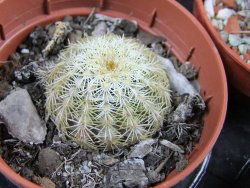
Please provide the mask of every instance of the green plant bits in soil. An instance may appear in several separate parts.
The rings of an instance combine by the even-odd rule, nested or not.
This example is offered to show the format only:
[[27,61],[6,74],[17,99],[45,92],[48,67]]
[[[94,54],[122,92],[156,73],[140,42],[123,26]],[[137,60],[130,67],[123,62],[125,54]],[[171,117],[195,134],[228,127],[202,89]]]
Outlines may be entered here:
[[120,36],[111,34],[95,37],[87,37],[78,41],[79,42],[69,44],[67,48],[60,53],[55,66],[47,70],[38,71],[45,87],[46,105],[46,109],[52,120],[63,134],[72,139],[82,146],[107,150],[111,149],[115,149],[130,145],[150,137],[158,131],[163,123],[165,115],[169,112],[171,104],[170,99],[169,81],[167,75],[157,57],[152,51],[135,39]]

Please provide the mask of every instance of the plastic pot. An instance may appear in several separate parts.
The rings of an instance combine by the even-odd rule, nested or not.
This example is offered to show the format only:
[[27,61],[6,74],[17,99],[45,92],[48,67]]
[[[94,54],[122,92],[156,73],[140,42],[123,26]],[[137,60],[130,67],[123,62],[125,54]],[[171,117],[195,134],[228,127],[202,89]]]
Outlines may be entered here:
[[[93,7],[97,7],[98,12],[115,17],[120,17],[137,20],[141,28],[154,34],[161,35],[167,39],[177,57],[184,61],[188,55],[191,48],[196,48],[191,61],[200,70],[198,80],[201,86],[203,96],[208,102],[208,111],[204,116],[204,126],[200,141],[194,149],[191,154],[187,156],[189,163],[187,167],[181,172],[174,171],[161,183],[155,187],[171,187],[183,179],[193,171],[203,160],[212,148],[222,128],[225,117],[227,105],[227,88],[226,79],[222,62],[216,49],[210,38],[202,27],[194,17],[180,5],[176,2],[172,0],[157,0],[153,1],[137,0],[46,0],[22,0],[22,3],[18,0],[0,0],[0,34],[1,38],[0,43],[0,62],[6,60],[11,53],[15,51],[16,48],[25,37],[38,25],[43,25],[62,18],[66,15],[86,15],[90,13]],[[18,175],[0,157],[0,172],[2,173],[14,183],[19,186],[32,188],[39,187]]]
[[235,88],[243,94],[247,96],[248,97],[250,97],[250,67],[247,63],[240,59],[239,55],[234,52],[221,38],[217,30],[213,27],[211,22],[207,16],[205,10],[203,3],[203,0],[196,0],[194,6],[194,14],[206,29],[215,43],[221,55],[227,75],[228,80],[232,85]]

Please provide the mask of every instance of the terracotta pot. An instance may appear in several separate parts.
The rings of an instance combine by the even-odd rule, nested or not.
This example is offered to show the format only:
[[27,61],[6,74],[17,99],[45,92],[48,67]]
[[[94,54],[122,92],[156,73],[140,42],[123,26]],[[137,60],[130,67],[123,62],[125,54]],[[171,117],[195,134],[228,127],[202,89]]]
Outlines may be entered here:
[[[1,36],[0,45],[0,62],[6,60],[11,53],[14,52],[19,43],[38,25],[44,25],[54,21],[60,19],[66,15],[85,15],[89,14],[92,8],[96,7],[101,13],[115,17],[120,17],[137,20],[140,26],[145,30],[149,31],[154,34],[161,35],[167,39],[177,57],[183,60],[188,56],[190,49],[194,47],[195,49],[191,62],[200,70],[198,80],[201,86],[203,98],[208,99],[208,111],[204,117],[204,127],[200,141],[188,157],[189,163],[187,167],[181,172],[174,171],[161,183],[155,187],[169,187],[174,185],[183,179],[193,171],[202,161],[212,148],[222,128],[225,117],[227,105],[227,90],[226,79],[222,63],[218,53],[210,38],[202,27],[194,17],[180,5],[176,2],[172,0],[157,0],[153,1],[137,0],[54,0],[22,0],[22,3],[18,0],[0,0],[0,32]],[[34,188],[39,186],[26,180],[17,174],[0,158],[0,172],[2,173],[14,183],[22,187]]]
[[240,59],[239,55],[236,54],[221,38],[219,34],[215,28],[213,27],[211,22],[208,18],[205,11],[203,4],[203,0],[196,0],[195,2],[193,11],[195,15],[202,24],[207,30],[211,37],[215,43],[221,55],[225,68],[227,75],[227,77],[232,86],[248,97],[250,97],[250,67],[247,63]]

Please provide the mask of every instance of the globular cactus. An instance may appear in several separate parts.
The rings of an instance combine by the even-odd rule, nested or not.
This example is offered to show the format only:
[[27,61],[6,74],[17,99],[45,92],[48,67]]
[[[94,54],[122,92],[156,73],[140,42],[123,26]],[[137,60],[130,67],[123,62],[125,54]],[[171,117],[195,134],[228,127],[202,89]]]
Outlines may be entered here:
[[95,37],[87,37],[76,43],[70,45],[60,54],[57,64],[52,68],[44,72],[41,77],[46,89],[46,109],[52,119],[62,133],[74,140],[81,145],[93,148],[112,149],[130,145],[153,135],[160,127],[163,124],[164,118],[170,107],[170,95],[168,78],[156,55],[143,45],[136,40],[110,34],[105,36]]

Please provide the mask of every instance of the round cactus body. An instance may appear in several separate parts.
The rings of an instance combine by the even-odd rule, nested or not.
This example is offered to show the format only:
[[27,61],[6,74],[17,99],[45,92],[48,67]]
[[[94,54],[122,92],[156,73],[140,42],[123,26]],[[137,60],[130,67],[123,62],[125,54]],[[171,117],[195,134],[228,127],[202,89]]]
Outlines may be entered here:
[[170,101],[169,82],[166,74],[156,55],[143,45],[136,40],[110,34],[105,36],[95,37],[88,37],[83,39],[77,43],[71,44],[60,54],[57,64],[42,75],[42,79],[46,89],[46,109],[51,118],[62,133],[74,140],[83,146],[87,146],[93,148],[99,148],[112,149],[130,145],[151,136],[157,131],[163,123],[166,114],[170,107]]

